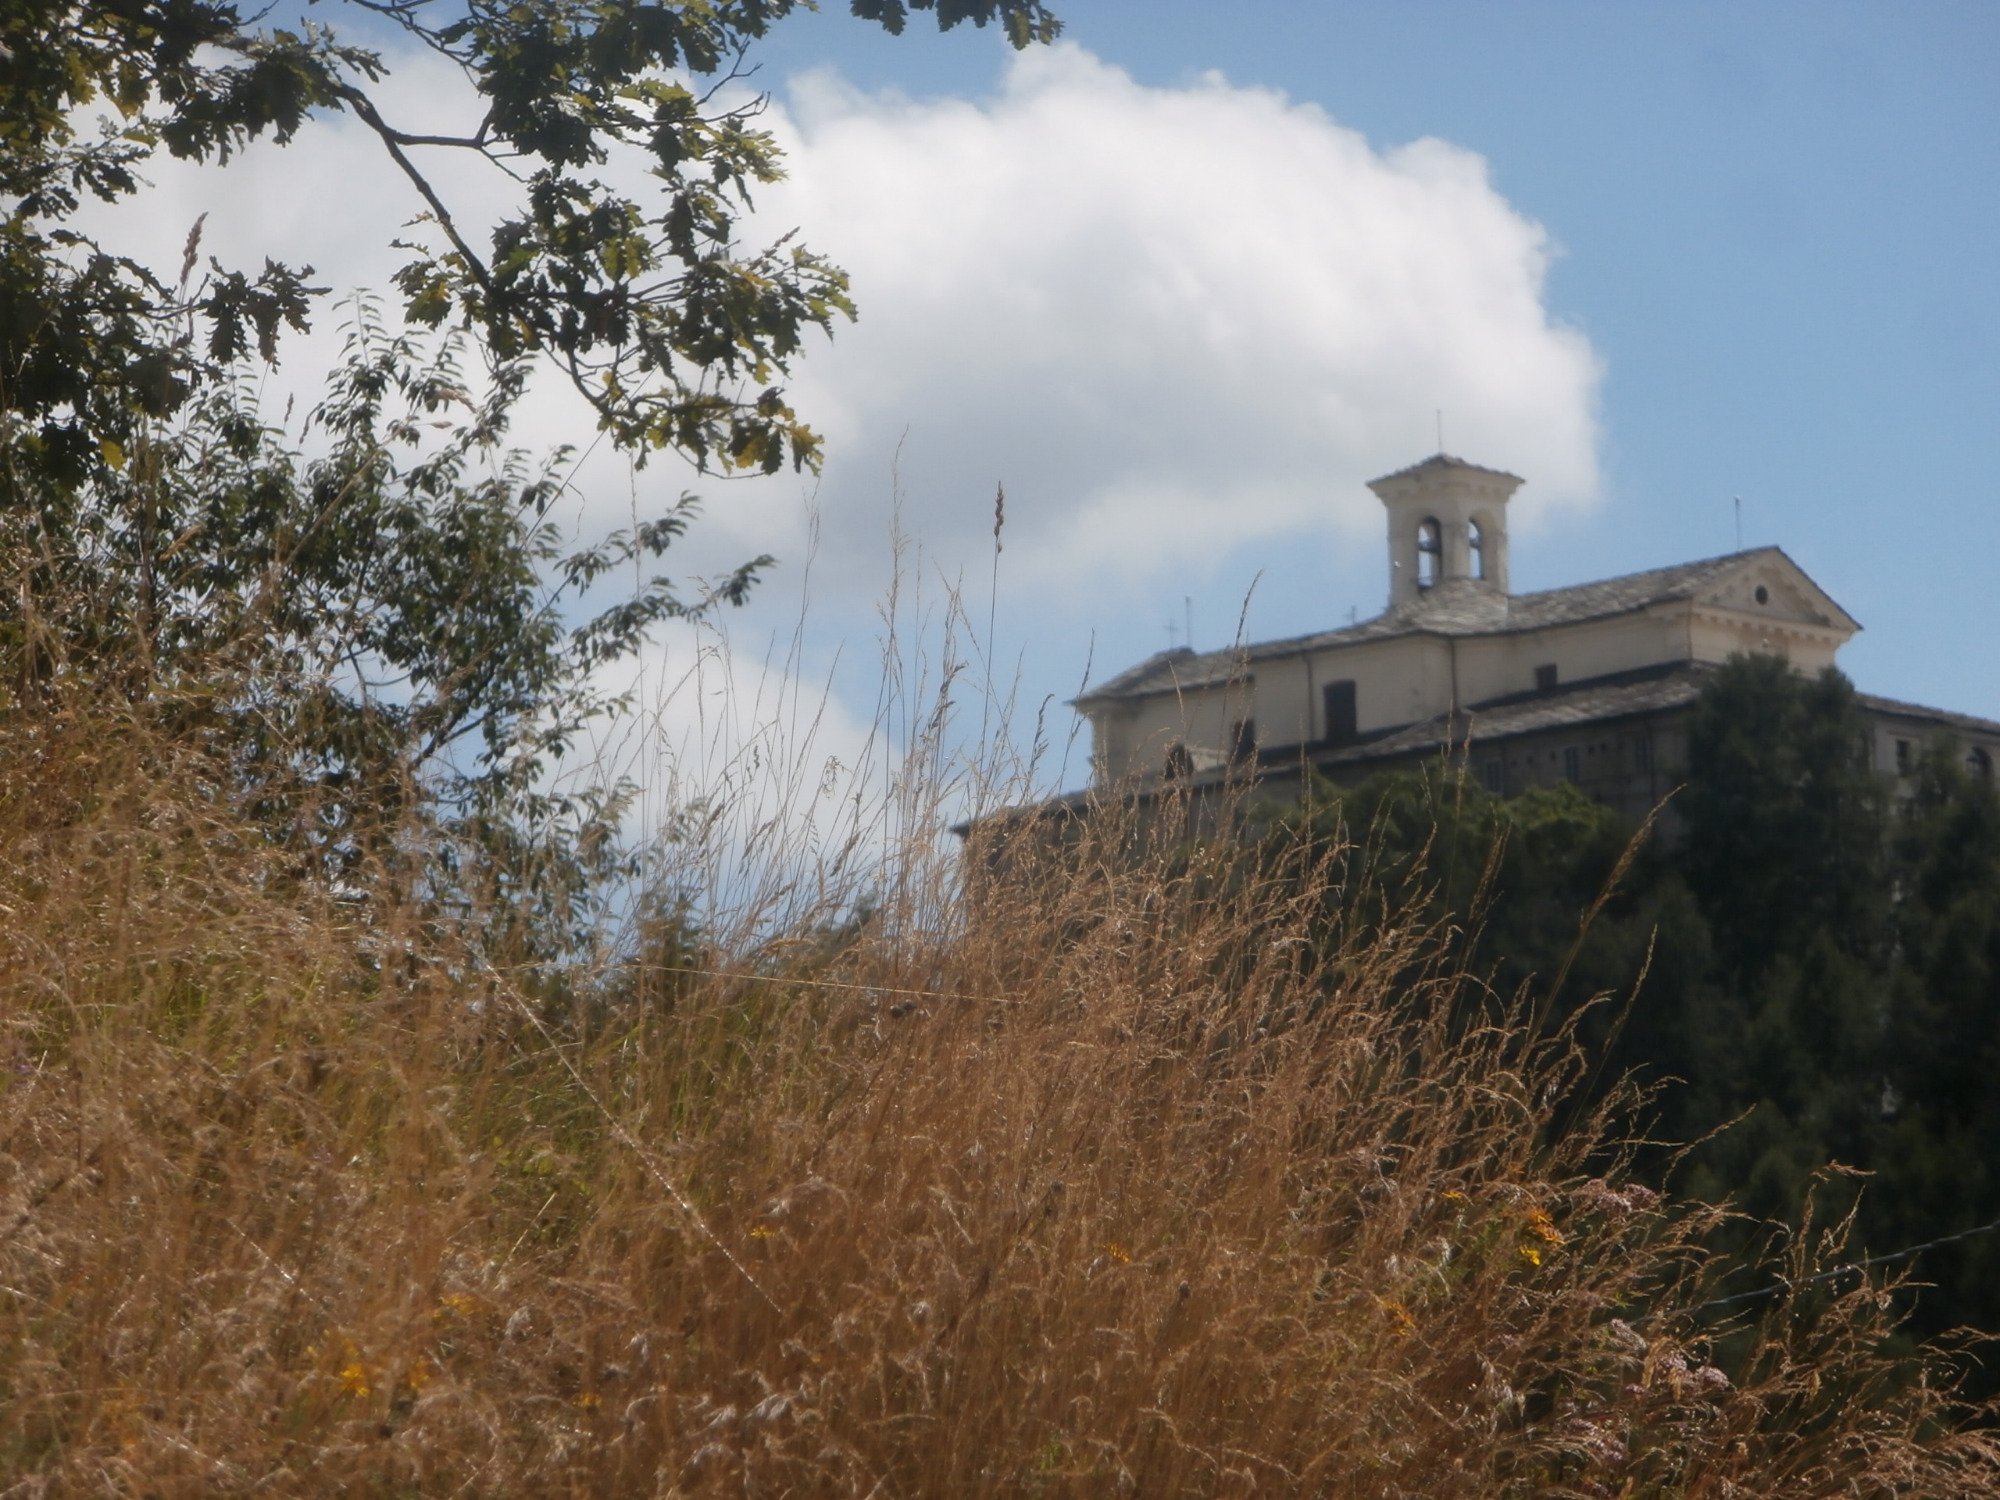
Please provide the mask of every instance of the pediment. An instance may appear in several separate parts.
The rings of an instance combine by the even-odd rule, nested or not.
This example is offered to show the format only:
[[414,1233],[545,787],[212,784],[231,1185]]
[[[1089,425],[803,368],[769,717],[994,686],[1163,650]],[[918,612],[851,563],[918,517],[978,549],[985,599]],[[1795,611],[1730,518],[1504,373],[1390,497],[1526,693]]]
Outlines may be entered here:
[[1750,557],[1700,590],[1693,600],[1698,608],[1717,609],[1791,625],[1812,626],[1851,635],[1860,625],[1788,557],[1773,547]]

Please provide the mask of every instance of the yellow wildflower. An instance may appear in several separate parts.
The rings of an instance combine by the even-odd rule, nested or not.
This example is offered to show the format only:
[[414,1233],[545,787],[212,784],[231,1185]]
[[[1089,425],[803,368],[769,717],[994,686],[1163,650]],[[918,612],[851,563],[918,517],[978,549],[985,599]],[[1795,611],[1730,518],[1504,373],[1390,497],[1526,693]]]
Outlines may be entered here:
[[1536,1246],[1524,1244],[1518,1247],[1519,1256],[1530,1265],[1539,1268],[1542,1263],[1542,1253]]
[[1400,1300],[1390,1299],[1378,1299],[1382,1307],[1390,1316],[1398,1333],[1405,1336],[1415,1333],[1417,1326],[1416,1320],[1408,1308]]

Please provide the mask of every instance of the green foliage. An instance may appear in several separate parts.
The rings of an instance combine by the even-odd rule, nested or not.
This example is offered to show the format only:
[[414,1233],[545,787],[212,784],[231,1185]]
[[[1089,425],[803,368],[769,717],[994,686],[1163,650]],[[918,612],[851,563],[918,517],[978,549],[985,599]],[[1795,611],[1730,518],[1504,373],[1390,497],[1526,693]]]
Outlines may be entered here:
[[[798,243],[745,244],[740,217],[782,164],[743,80],[748,51],[798,0],[529,0],[350,0],[315,7],[296,30],[222,0],[0,0],[0,631],[0,703],[33,704],[81,689],[162,705],[190,733],[224,736],[268,827],[335,863],[408,851],[395,822],[417,807],[446,835],[435,879],[456,880],[466,852],[545,923],[572,927],[577,897],[598,876],[618,793],[553,794],[548,771],[603,703],[591,690],[595,670],[632,652],[659,620],[744,596],[768,558],[754,559],[699,600],[646,573],[691,521],[690,499],[592,545],[566,550],[549,523],[568,455],[534,464],[504,449],[509,413],[537,361],[563,369],[634,464],[665,448],[710,468],[765,471],[817,463],[818,444],[779,383],[806,338],[853,314],[844,272]],[[396,277],[400,318],[363,304],[304,437],[289,438],[258,409],[249,370],[321,313],[311,266],[230,267],[204,254],[197,220],[175,272],[111,253],[77,227],[82,206],[131,200],[160,155],[223,166],[253,139],[287,143],[339,113],[360,120],[381,147],[383,176],[423,211]],[[415,135],[384,117],[385,34],[453,63],[468,84],[462,129]],[[1057,24],[1038,0],[917,0],[943,27],[999,21],[1016,46],[1053,38]],[[451,208],[475,173],[517,185],[487,240],[475,244]],[[643,198],[613,185],[606,164],[635,157],[650,166]],[[608,608],[590,590],[612,568],[645,580]],[[857,16],[899,32],[905,6],[859,4]]]
[[[735,90],[749,48],[795,8],[797,0],[633,4],[625,0],[345,0],[350,19],[393,31],[457,66],[474,102],[461,130],[412,134],[387,119],[376,96],[387,72],[382,56],[310,18],[295,32],[220,0],[5,0],[0,5],[0,193],[12,203],[0,237],[0,377],[15,422],[72,484],[101,471],[106,441],[122,445],[135,419],[172,412],[252,343],[271,359],[279,327],[306,322],[311,270],[269,263],[252,275],[211,263],[197,280],[198,239],[191,238],[178,284],[98,248],[69,222],[83,199],[126,199],[156,153],[220,164],[261,136],[284,144],[330,112],[353,115],[380,141],[386,169],[424,209],[422,231],[395,279],[412,322],[462,324],[495,359],[541,352],[566,370],[616,438],[637,453],[670,447],[706,464],[767,471],[815,462],[819,444],[776,383],[807,334],[853,314],[844,272],[798,243],[743,246],[737,233],[754,189],[782,172],[773,139],[755,126],[763,101]],[[1038,0],[918,0],[945,27],[998,20],[1017,46],[1052,39],[1059,25]],[[449,200],[468,170],[504,170],[519,190],[483,245],[458,226]],[[601,172],[625,151],[649,161],[654,190],[641,200],[615,188]],[[904,4],[859,3],[855,14],[900,32]],[[116,116],[92,136],[80,126],[85,111],[107,105]]]
[[[1897,883],[1896,955],[1888,971],[1889,1010],[1885,1032],[1881,1179],[1870,1188],[1880,1216],[1912,1231],[1960,1229],[2000,1216],[2000,1176],[1992,1166],[2000,1149],[2000,1105],[1991,1082],[2000,1063],[2000,799],[1990,781],[1969,773],[1955,745],[1933,744],[1920,759],[1894,834]],[[1986,1328],[2000,1328],[2000,1244],[1990,1237],[1943,1248],[1927,1258],[1924,1270],[1940,1287],[1921,1309],[1925,1327],[1942,1328],[1961,1318]]]
[[1724,961],[1743,975],[1757,975],[1780,954],[1798,952],[1817,933],[1833,933],[1845,951],[1862,955],[1886,936],[1884,791],[1868,764],[1869,725],[1846,678],[1831,667],[1812,680],[1799,676],[1779,657],[1740,658],[1713,676],[1689,723],[1688,783],[1677,807],[1687,827],[1685,862],[1688,878],[1711,921]]
[[[1823,1216],[1855,1208],[1856,1251],[1890,1254],[2000,1217],[2000,1106],[1989,1083],[2000,1068],[2000,797],[1949,742],[1929,747],[1899,800],[1860,754],[1870,728],[1848,681],[1833,671],[1807,679],[1773,658],[1743,658],[1715,671],[1690,719],[1688,777],[1672,803],[1673,835],[1625,855],[1633,831],[1567,784],[1500,800],[1443,768],[1381,776],[1346,791],[1321,786],[1313,810],[1286,826],[1283,836],[1359,840],[1324,898],[1350,920],[1416,891],[1434,919],[1458,924],[1471,966],[1505,995],[1524,985],[1547,995],[1554,1022],[1580,1017],[1578,1034],[1599,1053],[1594,1090],[1631,1072],[1671,1084],[1657,1097],[1653,1132],[1663,1144],[1641,1150],[1639,1162],[1685,1191],[1739,1205],[1761,1221],[1795,1221],[1812,1193]],[[2000,1236],[1988,1235],[1928,1251],[1914,1271],[1937,1288],[1916,1300],[1916,1330],[1934,1335],[1962,1322],[2000,1332]],[[1750,1250],[1754,1225],[1736,1237]]]
[[1657,917],[1654,903],[1633,898],[1634,887],[1650,890],[1657,879],[1651,868],[1612,891],[1613,882],[1641,852],[1622,820],[1569,783],[1534,789],[1512,799],[1500,798],[1440,764],[1419,770],[1381,773],[1346,791],[1321,782],[1298,820],[1281,824],[1281,840],[1308,835],[1338,850],[1351,839],[1326,894],[1348,921],[1377,911],[1406,910],[1413,899],[1433,920],[1456,926],[1473,964],[1503,996],[1528,988],[1554,991],[1564,1010],[1573,1010],[1597,994],[1626,989],[1645,962],[1646,937]]

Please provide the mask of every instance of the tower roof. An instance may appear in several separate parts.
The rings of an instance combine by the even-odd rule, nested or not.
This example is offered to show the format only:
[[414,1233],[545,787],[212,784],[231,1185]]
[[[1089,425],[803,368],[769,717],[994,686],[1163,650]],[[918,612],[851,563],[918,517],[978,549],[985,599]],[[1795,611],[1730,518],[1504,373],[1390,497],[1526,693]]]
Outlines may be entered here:
[[1461,472],[1511,480],[1517,485],[1524,482],[1520,477],[1509,472],[1475,464],[1452,455],[1440,452],[1419,462],[1368,482],[1370,488],[1385,483],[1434,474]]

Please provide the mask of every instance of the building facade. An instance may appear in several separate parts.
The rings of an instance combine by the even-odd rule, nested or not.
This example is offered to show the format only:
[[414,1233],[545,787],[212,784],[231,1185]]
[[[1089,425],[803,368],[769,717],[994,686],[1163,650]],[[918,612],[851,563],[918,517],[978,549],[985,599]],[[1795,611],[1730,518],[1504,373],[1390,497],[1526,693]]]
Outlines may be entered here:
[[[1676,784],[1686,761],[1686,720],[1707,674],[1736,654],[1776,654],[1807,674],[1832,665],[1859,625],[1778,547],[1766,547],[1566,588],[1516,595],[1509,589],[1507,507],[1520,478],[1440,454],[1370,484],[1387,511],[1389,603],[1383,614],[1345,628],[1205,653],[1183,648],[1162,652],[1084,693],[1074,704],[1091,722],[1095,787],[1130,794],[1253,776],[1270,792],[1299,791],[1310,771],[1347,783],[1376,770],[1454,756],[1489,790],[1505,795],[1566,780],[1635,819],[1646,816]],[[2000,754],[2000,723],[1862,694],[1874,730],[1866,753],[1885,776],[1907,773],[1925,742],[1949,738],[1983,776]]]

